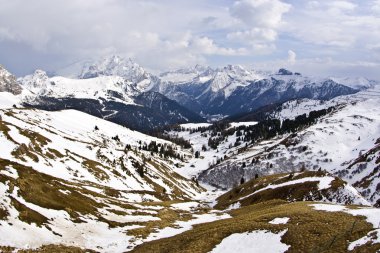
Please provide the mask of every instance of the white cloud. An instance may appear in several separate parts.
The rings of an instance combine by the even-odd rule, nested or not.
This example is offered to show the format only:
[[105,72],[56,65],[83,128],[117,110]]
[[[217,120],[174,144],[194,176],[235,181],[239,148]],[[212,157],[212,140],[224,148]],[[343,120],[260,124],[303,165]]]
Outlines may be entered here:
[[[157,1],[146,0],[136,1],[104,0],[92,0],[70,1],[58,0],[54,1],[46,0],[27,1],[17,0],[0,0],[0,41],[16,43],[40,54],[51,54],[51,61],[55,61],[57,57],[65,58],[72,61],[88,58],[96,58],[112,53],[133,57],[143,66],[164,69],[175,64],[180,65],[204,62],[207,56],[218,55],[226,56],[243,55],[247,53],[245,49],[241,47],[220,46],[214,39],[206,35],[195,35],[203,31],[213,34],[207,29],[221,29],[222,19],[228,21],[233,26],[236,21],[231,18],[227,8],[211,8],[202,0],[187,1],[179,0],[174,2],[169,0]],[[212,25],[206,27],[203,22],[212,16],[216,19],[211,21]]]
[[290,10],[291,5],[282,2],[278,0],[239,0],[241,1],[236,1],[230,10],[231,15],[236,18],[242,21],[249,27],[269,28],[274,29],[278,28],[281,23],[282,19],[282,15]]
[[283,15],[290,10],[291,6],[278,0],[239,0],[241,1],[236,1],[230,9],[231,16],[241,21],[244,25],[245,30],[240,30],[228,33],[227,36],[228,39],[241,42],[241,43],[250,45],[254,52],[269,53],[275,48],[274,42],[276,41],[278,34],[278,30],[282,23],[282,19]]
[[372,3],[372,8],[371,8],[373,12],[380,14],[380,0],[374,0]]
[[[277,59],[285,66],[295,67],[300,66],[305,58],[310,59],[320,58],[325,59],[332,58],[336,65],[329,65],[336,70],[338,64],[342,64],[342,69],[346,68],[349,75],[354,67],[345,63],[380,63],[380,0],[310,0],[306,1],[294,0],[237,0],[231,1],[173,0],[82,0],[78,1],[56,0],[35,0],[31,1],[17,0],[0,0],[0,64],[12,66],[11,71],[24,74],[29,73],[34,68],[42,68],[52,70],[78,60],[102,57],[109,54],[119,54],[125,57],[132,57],[144,67],[161,70],[192,65],[198,63],[217,65],[263,62],[270,63]],[[358,69],[373,68],[371,64],[357,64]],[[315,68],[325,73],[331,72],[322,66]],[[283,55],[291,48],[287,57]],[[321,66],[314,62],[310,66]]]
[[296,54],[293,50],[289,50],[288,53],[288,62],[292,65],[294,65],[296,62],[297,55]]
[[271,29],[261,28],[254,28],[250,30],[240,31],[239,31],[227,34],[227,38],[234,40],[233,39],[244,41],[248,43],[253,43],[260,42],[264,43],[265,42],[273,42],[276,40],[277,36],[277,32]]
[[254,63],[253,66],[256,69],[272,71],[276,71],[280,68],[285,67],[294,72],[298,72],[306,76],[323,77],[335,76],[336,77],[364,77],[372,79],[379,79],[378,70],[380,67],[380,63],[376,62],[360,61],[345,61],[335,60],[329,56],[324,58],[309,58],[299,59],[293,64],[289,64],[288,60],[279,60],[269,61],[258,63]]
[[[304,9],[301,5],[294,11],[294,15],[288,18],[285,30],[290,33],[295,38],[307,43],[321,46],[334,47],[337,53],[340,49],[345,50],[352,49],[357,47],[359,49],[368,44],[373,44],[380,39],[380,33],[378,32],[380,28],[380,18],[363,12],[359,12],[358,5],[349,1],[313,1],[306,4]],[[326,47],[324,51],[328,51]]]
[[348,13],[353,11],[356,9],[357,5],[349,1],[329,1],[331,2],[327,2],[326,5],[329,8],[326,10],[332,14],[338,14],[348,12]]

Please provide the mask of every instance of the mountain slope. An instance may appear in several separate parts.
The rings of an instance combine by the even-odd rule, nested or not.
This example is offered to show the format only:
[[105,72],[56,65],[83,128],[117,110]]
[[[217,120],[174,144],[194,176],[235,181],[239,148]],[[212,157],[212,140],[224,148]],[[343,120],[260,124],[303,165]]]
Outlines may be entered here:
[[[226,120],[207,126],[195,125],[190,129],[186,129],[185,125],[167,133],[189,140],[193,144],[194,152],[198,152],[199,158],[194,158],[182,169],[177,171],[196,177],[202,182],[224,189],[229,189],[240,182],[241,178],[248,180],[257,176],[294,172],[302,169],[313,170],[324,169],[333,175],[340,177],[355,187],[372,204],[378,206],[379,196],[377,192],[379,187],[378,152],[378,139],[380,135],[379,85],[353,95],[343,96],[327,101],[306,99],[290,101],[283,104],[264,108],[254,116],[261,122],[245,122],[228,124]],[[240,118],[251,119],[250,116],[239,116]]]
[[[162,96],[155,95],[155,100],[144,99],[144,97],[149,97],[150,92],[144,92],[144,86],[141,82],[137,83],[121,76],[114,76],[100,75],[96,77],[85,79],[74,79],[62,77],[55,77],[49,78],[45,72],[38,70],[34,74],[17,79],[23,85],[24,90],[21,96],[24,106],[32,107],[50,111],[68,109],[73,109],[85,112],[98,117],[141,131],[147,131],[170,124],[190,122],[203,122],[204,119],[187,109],[161,95]],[[157,103],[161,106],[153,107],[151,103]]]
[[[182,196],[191,195],[196,193],[186,181],[181,182],[180,178],[172,178],[170,161],[182,162],[177,160],[177,155],[184,156],[189,155],[180,150],[176,154],[173,150],[178,148],[171,143],[139,133],[77,111],[71,110],[56,112],[46,112],[37,110],[19,109],[1,110],[2,119],[1,123],[2,139],[1,157],[6,160],[13,161],[31,167],[40,172],[70,181],[83,180],[105,186],[112,185],[115,189],[130,191],[157,191],[158,185],[148,183],[155,178],[161,178],[163,188],[167,188],[167,193],[172,192],[177,187],[182,188],[181,184],[187,185],[183,188]],[[135,152],[142,144],[154,142],[166,150],[173,149],[172,158],[160,159],[159,154],[141,151]],[[142,171],[147,173],[138,173],[140,166]],[[171,191],[170,187],[174,187]]]
[[275,199],[280,199],[288,201],[320,201],[350,205],[371,205],[354,188],[339,178],[333,176],[327,172],[319,171],[315,172],[309,171],[286,174],[278,174],[252,179],[248,182],[241,185],[224,194],[218,198],[215,208],[223,209],[250,205]]
[[305,98],[327,100],[331,99],[337,96],[356,93],[361,89],[369,87],[372,83],[368,81],[367,86],[359,85],[355,85],[348,80],[344,80],[329,78],[315,78],[303,77],[299,73],[293,74],[292,72],[282,69],[277,74],[271,74],[247,70],[240,66],[230,66],[218,69],[204,68],[196,68],[187,71],[181,70],[177,72],[170,72],[160,75],[163,80],[160,84],[159,91],[170,98],[175,100],[185,106],[193,108],[198,112],[206,114],[216,114],[231,115],[240,113],[253,111],[263,106],[277,103],[281,103],[292,99]]
[[367,150],[361,150],[358,157],[347,164],[345,169],[340,169],[335,173],[343,178],[346,178],[353,182],[355,187],[361,192],[361,194],[367,198],[378,207],[380,207],[380,142],[380,138],[378,138],[375,143],[374,147]]
[[[294,200],[317,200],[361,204],[366,202],[342,181],[327,174],[307,172],[296,175],[291,179],[286,175],[273,176],[274,180],[259,178],[261,188],[249,188],[250,182],[232,190],[249,200],[248,192],[286,183],[299,186],[292,191],[293,195],[286,195],[287,201],[273,200],[279,197],[275,194],[261,200],[259,204],[246,206],[233,210],[214,210],[210,204],[215,202],[215,192],[203,193],[196,180],[188,180],[175,173],[194,161],[193,154],[169,142],[148,136],[74,110],[51,112],[28,109],[1,109],[0,114],[0,210],[0,250],[10,251],[34,249],[53,252],[69,250],[78,252],[92,250],[98,252],[174,252],[183,251],[210,252],[230,236],[247,232],[276,238],[276,243],[261,243],[270,249],[275,245],[301,252],[330,247],[335,253],[354,246],[358,249],[378,249],[378,243],[367,236],[377,231],[366,216],[379,215],[378,210],[364,207],[355,210],[337,205],[330,206],[343,212],[330,212],[318,211],[325,205],[308,202],[286,202]],[[365,246],[356,241],[364,239],[368,242]],[[228,199],[227,207],[234,202],[234,198]],[[343,227],[350,231],[341,236]],[[288,218],[286,222],[278,223],[278,219],[282,220]],[[306,180],[300,186],[298,180]],[[307,236],[308,244],[302,243]],[[328,243],[320,244],[321,238]],[[248,241],[256,242],[251,236]],[[323,183],[323,189],[318,188]]]
[[319,199],[323,201],[357,204],[367,203],[358,193],[357,191],[339,179],[324,172],[301,172],[303,173],[273,175],[252,180],[235,188],[216,199],[216,208],[222,209],[221,212],[228,212],[232,217],[230,218],[198,225],[191,230],[171,237],[145,243],[135,248],[132,252],[212,252],[225,253],[238,251],[244,252],[375,252],[380,249],[379,232],[378,226],[380,214],[379,209],[374,208],[310,202],[305,200]]
[[[146,233],[151,233],[157,226],[163,227],[183,218],[179,214],[172,214],[174,208],[166,205],[172,201],[186,201],[197,197],[203,190],[193,181],[186,179],[174,172],[175,166],[181,166],[191,154],[172,143],[142,134],[80,112],[71,110],[52,112],[24,109],[1,109],[0,114],[0,199],[0,246],[11,246],[17,248],[35,248],[42,245],[59,244],[91,249],[104,252],[122,252],[143,241],[136,240]],[[140,147],[148,144],[160,149],[145,151]],[[144,227],[144,229],[127,235],[125,232]],[[217,219],[217,215],[208,215],[210,219]],[[187,214],[187,218],[192,220],[192,214]]]
[[379,231],[377,224],[380,214],[379,209],[362,207],[358,209],[350,207],[309,202],[296,202],[290,203],[279,200],[273,200],[240,208],[229,212],[232,217],[228,219],[198,225],[191,230],[175,236],[145,243],[138,247],[132,252],[197,252],[201,253],[211,252],[226,253],[239,251],[240,252],[377,252],[380,248],[380,243],[378,239]]

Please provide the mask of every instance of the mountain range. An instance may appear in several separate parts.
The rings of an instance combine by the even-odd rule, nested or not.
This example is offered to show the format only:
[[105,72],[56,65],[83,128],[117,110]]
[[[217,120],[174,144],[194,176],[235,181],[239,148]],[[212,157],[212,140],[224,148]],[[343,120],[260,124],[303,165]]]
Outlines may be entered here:
[[281,69],[276,73],[270,73],[246,69],[241,66],[235,66],[229,65],[223,68],[217,68],[205,67],[198,65],[192,68],[164,72],[156,76],[150,73],[130,59],[125,59],[117,56],[113,56],[93,63],[85,62],[81,65],[74,65],[56,73],[64,73],[67,77],[59,76],[49,77],[43,70],[36,70],[34,74],[18,78],[17,82],[21,87],[14,90],[21,94],[21,88],[25,90],[21,96],[21,103],[27,106],[48,110],[58,110],[69,108],[83,111],[134,129],[146,132],[158,127],[180,123],[195,122],[204,122],[217,116],[222,117],[251,112],[271,104],[280,104],[289,100],[303,98],[328,100],[341,95],[353,94],[361,90],[372,86],[375,82],[362,78],[359,82],[354,79],[322,78],[305,77],[298,73],[293,73],[285,69]]
[[[237,245],[246,251],[259,247],[262,252],[377,252],[380,248],[380,210],[380,138],[380,84],[363,78],[314,78],[282,69],[274,73],[246,69],[241,66],[218,68],[198,66],[153,75],[131,60],[115,56],[96,62],[84,62],[57,72],[52,77],[40,69],[31,75],[17,78],[0,66],[0,252],[234,252]],[[144,134],[153,130],[156,137]],[[211,118],[220,118],[214,122],[205,122]]]

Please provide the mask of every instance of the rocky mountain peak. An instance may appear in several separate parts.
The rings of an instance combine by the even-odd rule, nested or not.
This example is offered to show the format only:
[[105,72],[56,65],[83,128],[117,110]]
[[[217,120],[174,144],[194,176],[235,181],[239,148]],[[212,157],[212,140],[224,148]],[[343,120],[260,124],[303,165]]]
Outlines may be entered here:
[[281,68],[280,70],[279,68],[278,75],[293,75],[293,72],[290,71],[284,68]]
[[79,76],[80,78],[85,79],[92,78],[100,76],[120,76],[125,78],[133,82],[139,82],[147,76],[147,72],[139,65],[129,58],[128,59],[115,55],[108,57],[96,62],[92,63],[86,63],[83,67],[80,75]]
[[13,75],[3,67],[0,64],[0,92],[9,92],[15,95],[21,94],[22,90],[22,87],[18,84],[15,76]]

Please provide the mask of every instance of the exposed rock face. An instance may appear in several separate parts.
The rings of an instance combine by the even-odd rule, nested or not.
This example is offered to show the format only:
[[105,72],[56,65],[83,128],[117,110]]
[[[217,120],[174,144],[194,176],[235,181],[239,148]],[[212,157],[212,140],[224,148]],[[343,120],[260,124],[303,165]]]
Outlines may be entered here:
[[15,95],[21,94],[22,90],[22,87],[18,84],[15,76],[10,73],[4,68],[0,65],[0,92],[9,92]]

